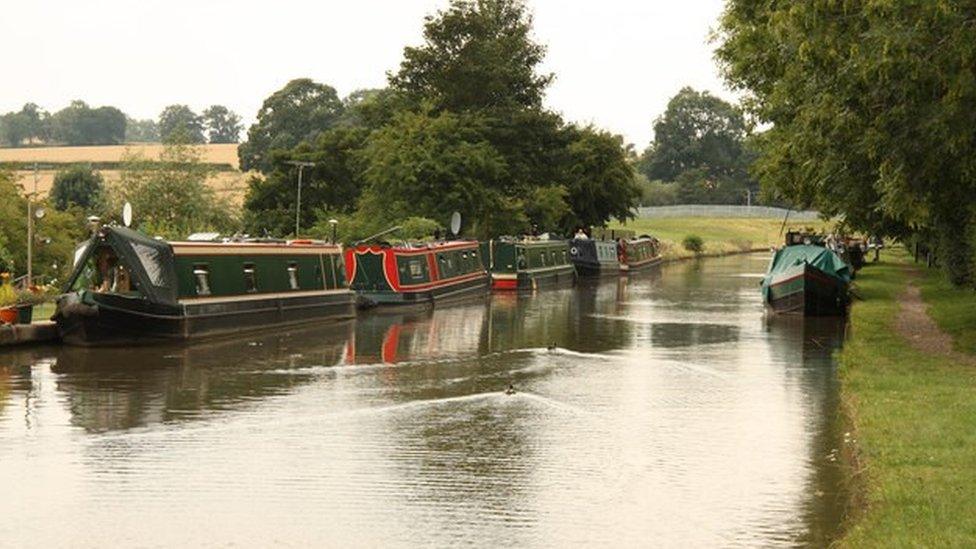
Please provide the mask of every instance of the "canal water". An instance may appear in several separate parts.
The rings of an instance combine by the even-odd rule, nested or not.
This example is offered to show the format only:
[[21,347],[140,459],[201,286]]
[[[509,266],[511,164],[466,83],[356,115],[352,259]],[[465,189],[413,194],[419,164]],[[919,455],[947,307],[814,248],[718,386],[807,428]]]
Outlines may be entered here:
[[[841,345],[841,323],[764,318],[758,285],[769,256],[757,254],[668,265],[655,272],[519,297],[504,295],[414,314],[369,314],[354,322],[182,346],[97,350],[58,348],[13,351],[0,356],[0,546],[85,546],[426,545],[823,546],[836,534],[845,502],[836,461],[838,398],[832,352]],[[503,394],[510,383],[517,394]]]

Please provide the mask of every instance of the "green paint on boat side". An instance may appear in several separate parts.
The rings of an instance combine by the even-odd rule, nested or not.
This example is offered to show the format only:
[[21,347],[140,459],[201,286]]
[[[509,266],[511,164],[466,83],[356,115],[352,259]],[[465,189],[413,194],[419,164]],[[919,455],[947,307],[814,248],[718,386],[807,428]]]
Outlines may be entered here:
[[[341,289],[346,287],[340,254],[288,255],[284,249],[282,255],[209,255],[175,256],[175,265],[178,283],[178,294],[180,298],[198,297],[195,270],[202,268],[208,272],[210,295],[214,297],[279,292]],[[248,292],[245,282],[245,267],[253,267],[257,291]],[[295,268],[299,288],[291,287],[289,268]]]
[[537,271],[542,272],[552,271],[554,267],[571,266],[568,241],[559,240],[520,241],[492,240],[490,244],[492,252],[490,269],[492,273],[507,274],[512,274]]

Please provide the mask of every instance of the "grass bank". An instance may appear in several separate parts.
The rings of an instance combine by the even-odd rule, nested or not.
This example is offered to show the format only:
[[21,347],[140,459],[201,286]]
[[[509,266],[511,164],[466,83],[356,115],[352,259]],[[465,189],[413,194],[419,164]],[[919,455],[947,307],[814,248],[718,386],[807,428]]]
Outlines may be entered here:
[[[705,244],[704,255],[718,255],[761,248],[765,249],[771,246],[781,244],[783,237],[780,232],[783,225],[782,220],[772,219],[687,217],[676,218],[635,219],[624,224],[620,223],[611,224],[611,228],[623,228],[636,231],[640,234],[650,234],[664,241],[668,245],[663,255],[669,259],[680,259],[695,255],[682,247],[682,241],[689,235],[696,235],[702,238]],[[811,227],[818,230],[825,228],[825,223],[820,221],[808,222],[788,222],[785,229]]]
[[[976,367],[942,355],[920,352],[895,330],[901,298],[912,269],[905,254],[892,250],[884,263],[869,266],[858,274],[857,289],[863,299],[856,302],[851,311],[851,335],[840,354],[842,394],[851,426],[850,442],[856,449],[857,465],[850,473],[859,497],[840,545],[854,547],[971,547],[976,537]],[[932,299],[930,311],[948,333],[963,335],[968,328],[976,325],[976,294],[946,287],[935,272],[926,272],[919,281],[923,288],[923,298]],[[961,340],[960,348],[969,348],[972,338]]]

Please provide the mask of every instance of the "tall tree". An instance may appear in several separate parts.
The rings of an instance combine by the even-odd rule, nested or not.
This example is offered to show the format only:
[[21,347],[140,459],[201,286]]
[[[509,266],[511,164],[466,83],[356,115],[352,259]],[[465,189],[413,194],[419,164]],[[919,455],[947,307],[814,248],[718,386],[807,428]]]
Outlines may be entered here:
[[158,235],[170,238],[184,238],[192,233],[211,230],[228,231],[236,229],[237,223],[226,200],[222,199],[206,182],[211,173],[210,168],[201,161],[201,152],[195,147],[181,143],[166,144],[158,159],[148,159],[140,153],[126,154],[123,159],[119,185],[115,187],[113,211],[120,211],[119,207],[125,201],[131,202],[135,215],[135,226],[147,234]]
[[221,105],[213,105],[204,111],[202,117],[206,127],[210,143],[238,143],[242,129],[241,117],[226,107]]
[[570,183],[566,186],[568,192],[567,201],[571,208],[571,215],[562,223],[566,232],[579,227],[603,226],[612,218],[626,220],[634,217],[633,208],[640,196],[640,191],[635,182],[634,170],[626,155],[622,137],[590,127],[572,128],[573,140],[569,146],[570,160]]
[[107,145],[123,143],[125,137],[126,117],[120,110],[114,107],[106,106],[93,109],[82,100],[74,100],[67,107],[55,113],[51,119],[54,139],[68,145]]
[[366,164],[365,177],[370,186],[365,197],[365,214],[370,217],[394,221],[417,215],[440,221],[449,219],[453,211],[460,211],[473,221],[475,233],[482,237],[526,227],[521,201],[503,192],[506,170],[505,160],[484,137],[485,122],[475,115],[462,115],[444,112],[438,114],[405,112],[398,115],[394,123],[374,133],[362,156]]
[[280,236],[293,234],[297,193],[297,168],[287,162],[293,161],[312,162],[314,166],[303,169],[301,225],[306,230],[313,225],[318,211],[325,210],[337,213],[349,213],[353,211],[364,186],[363,167],[359,154],[366,142],[370,130],[360,127],[338,127],[320,135],[313,145],[304,143],[292,150],[275,153],[272,158],[273,169],[267,176],[251,178],[244,204],[246,229],[253,234],[268,234]]
[[545,90],[554,77],[550,73],[540,74],[536,71],[545,56],[545,48],[531,39],[532,19],[522,0],[454,0],[447,9],[425,19],[423,45],[419,47],[406,47],[399,72],[389,78],[392,87],[417,103],[428,102],[436,109],[459,111],[492,108],[540,108]]
[[343,112],[343,106],[334,88],[305,78],[293,80],[267,98],[258,113],[256,122],[248,130],[247,140],[238,148],[241,170],[257,170],[266,172],[272,169],[271,150],[288,150],[303,142],[312,142],[318,135],[334,126],[339,120]]
[[729,0],[721,23],[718,55],[729,83],[749,93],[749,108],[758,119],[772,126],[760,140],[758,171],[764,185],[804,206],[813,206],[828,214],[842,214],[852,228],[898,235],[907,230],[936,233],[938,252],[952,281],[960,284],[972,280],[972,245],[969,236],[974,220],[972,196],[976,188],[976,109],[976,83],[972,69],[976,62],[971,30],[976,20],[971,6],[962,2],[768,2],[760,4],[744,0]]
[[685,171],[693,169],[702,169],[715,176],[733,176],[742,173],[743,144],[746,134],[745,123],[741,112],[731,104],[705,91],[699,92],[686,86],[670,99],[666,110],[654,123],[654,141],[645,158],[644,173],[651,179],[674,180]]
[[159,117],[158,126],[160,136],[163,142],[196,143],[205,143],[203,132],[204,127],[202,118],[186,105],[177,104],[168,106],[162,111]]
[[91,165],[77,165],[59,171],[55,176],[50,197],[56,209],[65,210],[74,205],[79,207],[87,213],[91,213],[102,205],[104,190],[104,181],[101,175],[92,169]]
[[37,140],[45,140],[48,136],[48,114],[33,103],[26,103],[19,112],[11,112],[0,117],[0,141],[9,146],[16,147],[26,142]]

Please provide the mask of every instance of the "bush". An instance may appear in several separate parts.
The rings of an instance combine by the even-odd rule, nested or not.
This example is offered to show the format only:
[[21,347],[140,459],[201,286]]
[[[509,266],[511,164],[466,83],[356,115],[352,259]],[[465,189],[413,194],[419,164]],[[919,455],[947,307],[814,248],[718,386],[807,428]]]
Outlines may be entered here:
[[59,210],[63,211],[73,204],[79,206],[87,213],[92,213],[102,206],[104,181],[101,175],[93,170],[90,165],[76,165],[58,172],[55,176],[50,195],[55,207]]
[[684,238],[682,245],[686,250],[698,255],[704,252],[705,245],[703,239],[697,235],[689,235]]

